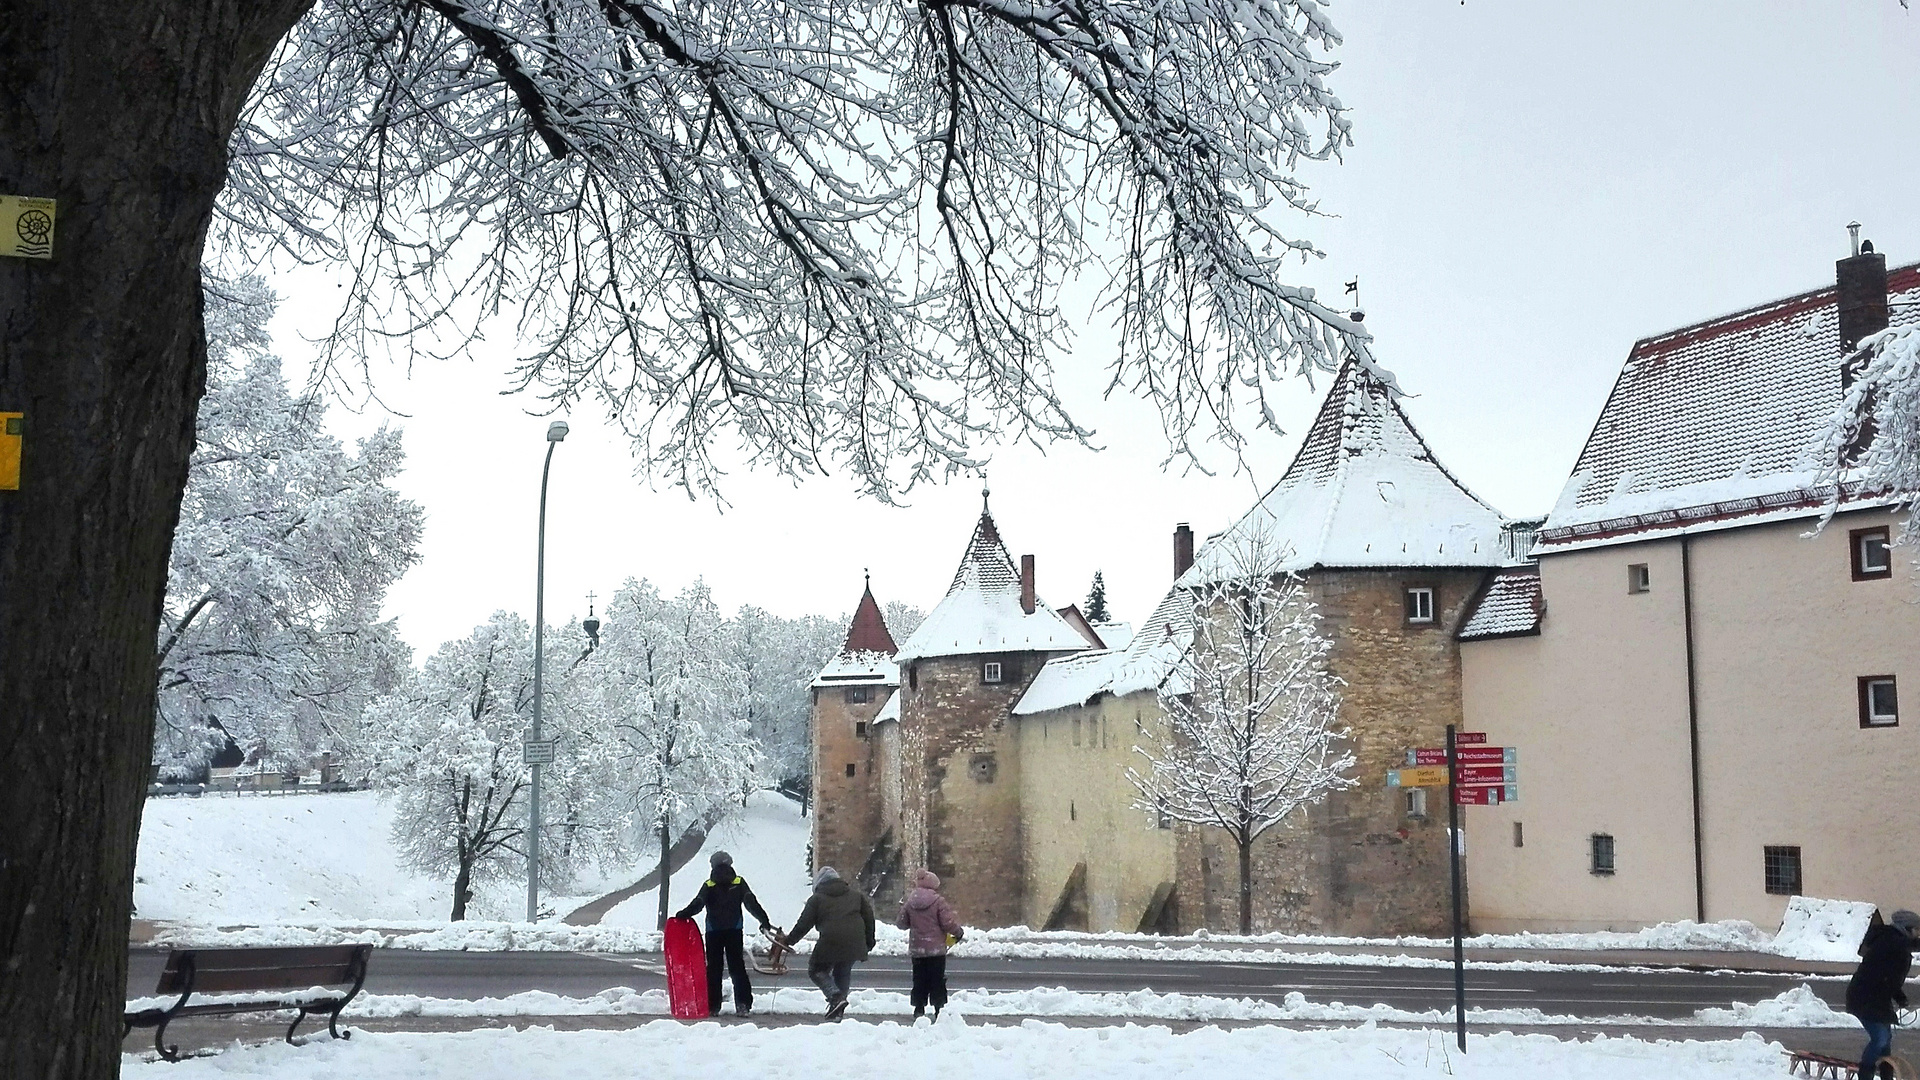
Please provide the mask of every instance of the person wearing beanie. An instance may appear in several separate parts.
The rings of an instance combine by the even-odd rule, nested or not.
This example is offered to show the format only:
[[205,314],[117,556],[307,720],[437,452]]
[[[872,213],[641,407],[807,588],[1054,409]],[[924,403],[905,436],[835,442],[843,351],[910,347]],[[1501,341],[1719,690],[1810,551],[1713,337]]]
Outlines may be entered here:
[[945,966],[950,943],[964,938],[964,931],[950,903],[939,892],[940,878],[928,869],[922,868],[913,875],[913,888],[902,902],[896,921],[898,927],[909,931],[908,949],[912,965],[911,1001],[916,1019],[924,1015],[927,1005],[931,1005],[935,1023],[947,1001]]
[[718,1015],[722,1002],[722,963],[731,973],[736,1014],[744,1017],[752,1014],[752,990],[745,957],[743,909],[756,917],[763,933],[770,928],[770,920],[748,884],[735,871],[730,854],[717,850],[710,857],[710,875],[692,901],[674,917],[687,919],[704,909],[706,913],[705,949],[709,996],[709,1015]]
[[833,867],[823,867],[814,878],[814,889],[787,938],[790,945],[815,928],[819,933],[809,961],[809,977],[821,990],[827,1001],[827,1020],[838,1021],[847,1009],[853,964],[867,960],[876,939],[876,918],[870,898],[841,878]]
[[1897,1021],[1896,1007],[1905,1009],[1909,1003],[1903,987],[1909,973],[1916,936],[1920,936],[1920,915],[1910,910],[1898,910],[1886,925],[1871,925],[1859,949],[1862,960],[1848,985],[1845,1010],[1862,1024],[1868,1039],[1857,1073],[1862,1080],[1874,1077],[1877,1064],[1891,1053],[1893,1024]]

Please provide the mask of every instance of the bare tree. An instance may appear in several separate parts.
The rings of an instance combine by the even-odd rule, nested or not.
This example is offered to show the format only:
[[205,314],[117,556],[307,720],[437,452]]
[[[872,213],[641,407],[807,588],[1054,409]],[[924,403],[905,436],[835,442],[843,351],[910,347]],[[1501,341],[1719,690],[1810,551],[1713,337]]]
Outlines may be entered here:
[[1302,809],[1357,783],[1345,775],[1356,759],[1340,746],[1347,733],[1337,726],[1341,681],[1326,668],[1332,641],[1320,631],[1318,614],[1299,576],[1277,572],[1278,558],[1261,538],[1238,540],[1222,562],[1223,577],[1192,589],[1192,641],[1161,686],[1160,701],[1165,714],[1165,734],[1149,730],[1136,750],[1149,762],[1144,770],[1128,769],[1139,809],[1192,826],[1219,829],[1232,840],[1238,852],[1240,933],[1253,933],[1251,848],[1258,838]]
[[24,486],[0,500],[0,773],[0,816],[13,830],[0,872],[0,957],[30,977],[0,981],[0,1075],[33,1079],[116,1076],[133,856],[154,725],[155,637],[205,372],[199,269],[210,230],[239,258],[278,252],[344,266],[351,281],[327,371],[351,372],[354,358],[389,342],[466,341],[492,312],[514,320],[530,347],[517,373],[558,407],[598,398],[612,409],[648,464],[692,491],[711,487],[716,443],[796,475],[844,466],[878,496],[974,461],[982,440],[1083,435],[1051,387],[1052,364],[1065,354],[1056,290],[1113,236],[1106,301],[1126,340],[1110,377],[1157,402],[1176,454],[1217,430],[1237,446],[1233,416],[1293,370],[1330,362],[1357,329],[1288,280],[1284,260],[1312,253],[1279,214],[1314,208],[1297,166],[1341,152],[1349,119],[1326,81],[1338,35],[1315,0],[1074,0],[1043,7],[1009,0],[699,0],[17,0],[0,23],[0,170],[9,192],[59,200],[51,260],[0,258],[0,408],[27,410]]

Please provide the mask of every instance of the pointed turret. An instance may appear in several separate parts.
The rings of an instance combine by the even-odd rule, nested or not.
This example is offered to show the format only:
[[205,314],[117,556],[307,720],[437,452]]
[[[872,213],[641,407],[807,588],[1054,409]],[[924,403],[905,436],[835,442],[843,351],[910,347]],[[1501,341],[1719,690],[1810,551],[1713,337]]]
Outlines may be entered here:
[[867,683],[898,684],[898,668],[893,658],[898,649],[886,625],[884,616],[872,593],[869,579],[851,621],[843,647],[815,678],[813,686]]
[[1192,585],[1218,574],[1235,545],[1261,536],[1270,547],[1278,571],[1298,571],[1318,567],[1494,567],[1504,562],[1500,541],[1503,519],[1442,466],[1410,422],[1388,384],[1350,359],[1340,370],[1298,453],[1284,475],[1251,511],[1203,551],[1181,581]]
[[873,596],[869,583],[856,609],[842,650],[842,654],[869,653],[880,653],[890,656],[894,655],[898,650],[887,626],[880,608]]
[[984,506],[946,595],[898,651],[898,659],[1005,652],[1063,652],[1088,649],[1089,641],[1050,608],[1035,599],[1033,585],[1009,553],[988,508]]

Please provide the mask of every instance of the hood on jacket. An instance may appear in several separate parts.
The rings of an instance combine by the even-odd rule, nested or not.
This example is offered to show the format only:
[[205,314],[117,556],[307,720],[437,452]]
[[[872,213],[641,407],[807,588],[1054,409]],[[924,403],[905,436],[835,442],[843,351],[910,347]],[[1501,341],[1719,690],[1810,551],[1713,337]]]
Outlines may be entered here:
[[840,880],[840,875],[833,867],[827,866],[820,869],[816,875],[813,882],[815,889],[819,888],[831,881]]
[[852,891],[852,887],[844,880],[836,876],[817,885],[814,891],[818,894],[830,897],[839,897],[847,895]]

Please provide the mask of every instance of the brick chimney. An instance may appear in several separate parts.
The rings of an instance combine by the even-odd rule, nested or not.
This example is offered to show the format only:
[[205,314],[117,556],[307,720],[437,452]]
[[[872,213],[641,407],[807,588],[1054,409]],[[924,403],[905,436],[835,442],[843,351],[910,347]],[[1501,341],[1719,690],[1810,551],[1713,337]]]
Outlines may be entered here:
[[1885,255],[1874,251],[1870,241],[1862,242],[1859,237],[1859,224],[1849,225],[1853,255],[1836,263],[1839,337],[1843,352],[1851,355],[1861,339],[1889,326],[1888,282]]
[[1194,544],[1192,531],[1187,523],[1180,523],[1176,528],[1173,535],[1174,576],[1176,580],[1185,574],[1194,561]]
[[1033,614],[1036,608],[1035,569],[1035,557],[1030,554],[1021,556],[1021,605],[1024,612],[1029,615]]

